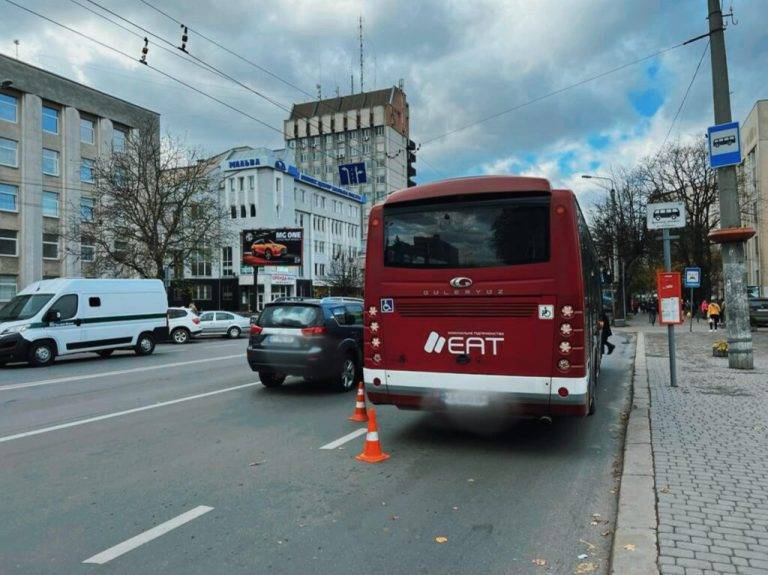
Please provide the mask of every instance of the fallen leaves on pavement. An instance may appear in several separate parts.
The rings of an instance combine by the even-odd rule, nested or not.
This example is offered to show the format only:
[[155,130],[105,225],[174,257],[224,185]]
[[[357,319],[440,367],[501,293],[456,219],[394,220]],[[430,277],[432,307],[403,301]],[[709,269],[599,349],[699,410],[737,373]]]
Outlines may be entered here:
[[583,562],[579,563],[573,573],[578,575],[596,572],[597,566],[594,562]]
[[624,549],[628,551],[632,551],[636,550],[636,545],[634,544],[627,544],[623,546]]
[[444,536],[437,536],[435,539],[435,540],[438,544],[442,544],[447,542],[448,540],[448,538]]
[[547,561],[546,560],[537,558],[538,559],[533,559],[532,562],[535,566],[536,565],[540,567],[543,567],[547,565]]

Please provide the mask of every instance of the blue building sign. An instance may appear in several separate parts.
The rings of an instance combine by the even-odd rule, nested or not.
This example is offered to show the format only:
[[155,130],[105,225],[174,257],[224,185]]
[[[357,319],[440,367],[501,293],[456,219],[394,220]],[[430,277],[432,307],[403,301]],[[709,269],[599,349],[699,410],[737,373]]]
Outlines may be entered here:
[[350,164],[343,165],[339,165],[340,184],[345,186],[350,185],[363,184],[367,182],[365,166],[364,162]]
[[739,164],[741,160],[740,138],[739,125],[737,121],[724,124],[716,125],[708,128],[709,159],[711,168],[719,168]]
[[260,158],[251,158],[247,159],[233,160],[228,162],[228,167],[231,169],[238,169],[243,168],[260,166]]

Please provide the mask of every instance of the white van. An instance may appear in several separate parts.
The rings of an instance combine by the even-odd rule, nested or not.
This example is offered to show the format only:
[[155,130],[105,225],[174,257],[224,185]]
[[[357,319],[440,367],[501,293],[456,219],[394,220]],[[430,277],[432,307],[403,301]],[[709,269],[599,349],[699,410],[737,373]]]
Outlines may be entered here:
[[167,295],[162,281],[143,279],[70,279],[62,278],[35,282],[19,292],[13,299],[0,309],[0,364],[25,361],[34,366],[51,365],[56,356],[93,351],[106,358],[117,349],[133,349],[137,355],[150,355],[154,350],[156,342],[167,337]]

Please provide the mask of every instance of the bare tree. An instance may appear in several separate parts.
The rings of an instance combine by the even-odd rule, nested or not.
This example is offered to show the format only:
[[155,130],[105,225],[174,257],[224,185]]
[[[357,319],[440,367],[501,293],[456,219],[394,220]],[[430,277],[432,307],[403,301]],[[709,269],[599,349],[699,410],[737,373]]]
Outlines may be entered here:
[[356,258],[342,254],[339,254],[331,261],[329,273],[326,278],[326,283],[329,289],[330,294],[336,296],[344,296],[357,297],[361,295],[363,290],[363,275]]
[[226,215],[220,203],[218,191],[209,177],[213,166],[170,136],[160,137],[156,123],[148,123],[131,132],[123,149],[98,160],[93,169],[93,205],[74,210],[72,221],[68,224],[71,246],[87,245],[93,259],[93,271],[100,275],[138,275],[142,277],[165,279],[167,266],[181,267],[194,256],[210,259],[211,247],[222,245],[226,228],[224,224]]
[[639,169],[645,184],[648,197],[651,202],[675,201],[684,203],[687,214],[686,227],[674,231],[678,238],[673,245],[673,259],[677,265],[698,266],[702,268],[702,285],[700,294],[707,297],[718,280],[719,266],[714,266],[716,249],[709,241],[708,234],[719,225],[718,191],[715,171],[709,167],[705,142],[690,144],[670,144],[654,157],[645,159]]

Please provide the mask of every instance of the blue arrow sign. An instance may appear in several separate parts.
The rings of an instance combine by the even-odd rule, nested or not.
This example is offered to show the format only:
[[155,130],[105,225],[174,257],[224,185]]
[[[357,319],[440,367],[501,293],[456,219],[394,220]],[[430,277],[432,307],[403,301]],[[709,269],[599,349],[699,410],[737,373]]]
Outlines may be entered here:
[[343,187],[349,185],[363,184],[367,182],[366,170],[364,162],[342,165],[339,166],[340,183]]

